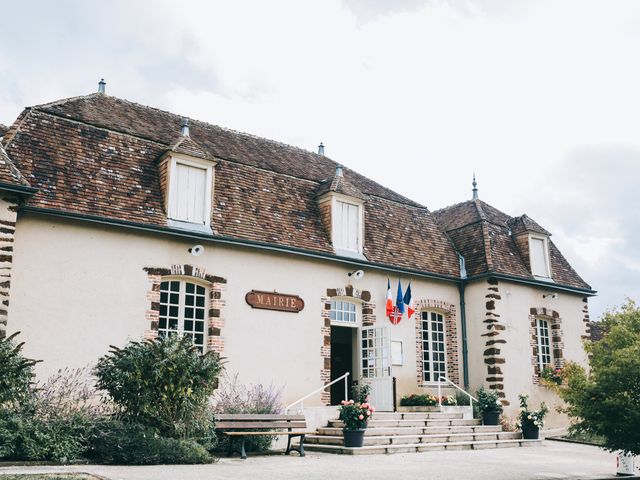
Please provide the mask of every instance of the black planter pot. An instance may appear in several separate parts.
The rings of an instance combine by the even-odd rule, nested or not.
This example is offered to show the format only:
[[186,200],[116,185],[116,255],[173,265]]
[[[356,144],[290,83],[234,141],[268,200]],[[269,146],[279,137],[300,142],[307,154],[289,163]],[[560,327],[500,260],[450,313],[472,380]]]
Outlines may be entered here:
[[529,425],[523,425],[522,428],[523,439],[534,439],[534,440],[539,438],[539,429],[537,426],[528,424]]
[[348,430],[344,429],[343,431],[344,447],[363,447],[365,429]]
[[500,412],[483,412],[483,425],[499,425],[499,422]]

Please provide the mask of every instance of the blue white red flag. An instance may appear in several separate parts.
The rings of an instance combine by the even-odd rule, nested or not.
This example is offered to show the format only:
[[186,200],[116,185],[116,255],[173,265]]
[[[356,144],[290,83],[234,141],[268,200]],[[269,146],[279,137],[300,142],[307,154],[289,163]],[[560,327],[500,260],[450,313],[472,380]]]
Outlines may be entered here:
[[411,282],[410,282],[404,295],[403,301],[407,315],[407,319],[411,318],[415,311],[413,307],[412,300],[411,286]]
[[387,296],[386,299],[386,317],[390,317],[393,311],[393,301],[392,294],[390,286],[390,282],[388,278]]

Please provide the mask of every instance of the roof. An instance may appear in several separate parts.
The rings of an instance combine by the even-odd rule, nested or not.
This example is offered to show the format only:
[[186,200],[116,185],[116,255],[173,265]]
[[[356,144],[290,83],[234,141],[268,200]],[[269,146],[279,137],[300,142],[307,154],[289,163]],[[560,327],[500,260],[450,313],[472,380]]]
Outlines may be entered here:
[[[530,280],[534,279],[514,239],[514,234],[523,231],[532,231],[550,236],[549,232],[528,216],[511,217],[479,199],[474,199],[432,212],[438,223],[447,234],[456,248],[465,259],[465,266],[469,277],[492,273],[500,274]],[[549,239],[549,249],[552,279],[557,284],[582,289],[591,290],[590,286],[577,274],[553,242]]]
[[8,127],[3,124],[0,124],[0,138],[8,131]]
[[3,186],[17,187],[18,190],[30,190],[30,186],[27,180],[22,175],[11,160],[0,143],[0,189]]
[[362,192],[347,179],[341,174],[335,173],[333,178],[322,181],[317,191],[316,195],[321,196],[327,193],[332,192],[338,193],[359,199],[366,199]]
[[[318,193],[333,177],[337,164],[327,157],[281,143],[238,132],[195,120],[190,120],[189,137],[179,137],[184,117],[99,93],[59,101],[26,109],[11,127],[3,140],[9,155],[27,180],[40,190],[26,203],[29,208],[102,218],[113,221],[130,222],[157,227],[167,227],[168,221],[164,208],[157,160],[171,150],[215,160],[215,187],[211,220],[212,234],[242,241],[252,241],[335,256],[327,231],[322,223],[317,200]],[[364,253],[369,262],[459,279],[459,267],[456,251],[427,208],[400,195],[347,168],[343,168],[344,178],[335,185],[335,191],[359,193],[365,201],[365,228]]]

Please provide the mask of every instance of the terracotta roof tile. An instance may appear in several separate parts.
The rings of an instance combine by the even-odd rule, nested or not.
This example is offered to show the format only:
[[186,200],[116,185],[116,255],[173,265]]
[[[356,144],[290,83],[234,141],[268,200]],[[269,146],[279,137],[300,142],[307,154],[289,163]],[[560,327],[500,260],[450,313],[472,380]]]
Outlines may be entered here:
[[[468,276],[495,273],[530,279],[534,278],[530,272],[510,232],[531,231],[551,235],[532,219],[525,215],[515,218],[509,216],[479,199],[475,199],[432,212],[441,227],[451,239],[455,247],[464,257]],[[554,244],[549,240],[552,275],[553,281],[562,285],[584,289],[591,288],[572,268]]]
[[0,183],[21,187],[30,187],[29,183],[15,166],[0,143]]
[[8,127],[3,124],[0,124],[0,138],[8,131]]

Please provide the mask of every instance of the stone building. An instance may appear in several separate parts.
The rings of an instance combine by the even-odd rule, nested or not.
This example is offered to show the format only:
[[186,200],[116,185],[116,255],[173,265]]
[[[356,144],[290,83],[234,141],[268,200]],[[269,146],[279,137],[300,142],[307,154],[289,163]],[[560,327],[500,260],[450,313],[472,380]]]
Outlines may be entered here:
[[[62,368],[91,364],[112,345],[122,345],[128,340],[175,334],[189,335],[200,349],[213,349],[227,358],[227,369],[248,383],[273,383],[283,388],[284,403],[290,403],[349,371],[348,382],[371,383],[373,400],[380,410],[389,410],[402,395],[435,390],[440,377],[472,390],[482,385],[498,391],[512,415],[521,390],[553,403],[552,394],[538,383],[541,367],[571,361],[586,362],[581,340],[589,334],[587,298],[595,293],[568,264],[544,228],[525,215],[513,218],[479,200],[476,189],[472,200],[434,212],[319,154],[193,120],[107,95],[103,88],[97,93],[27,108],[3,134],[0,152],[0,273],[0,334],[20,331],[27,355],[43,360],[37,374],[43,378]],[[388,281],[395,300],[398,281],[405,292],[410,281],[415,314],[393,325],[385,310]],[[312,397],[306,405],[336,404],[345,394],[341,383]]]

